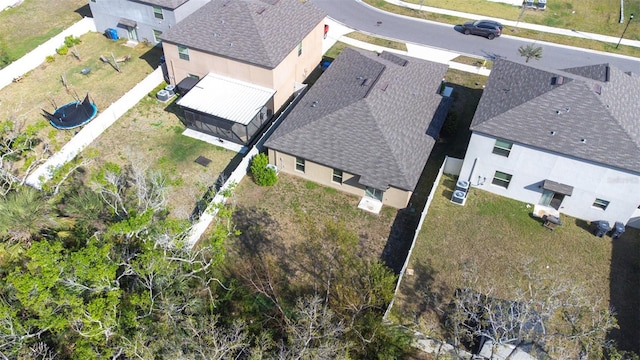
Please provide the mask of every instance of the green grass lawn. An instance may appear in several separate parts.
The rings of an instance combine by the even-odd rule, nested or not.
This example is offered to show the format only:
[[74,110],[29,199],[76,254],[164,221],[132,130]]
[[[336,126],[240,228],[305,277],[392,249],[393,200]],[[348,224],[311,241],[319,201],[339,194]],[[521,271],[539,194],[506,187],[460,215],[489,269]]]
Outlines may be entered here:
[[434,299],[441,305],[452,298],[454,290],[463,285],[463,268],[470,267],[476,269],[475,275],[484,283],[489,282],[495,291],[495,296],[507,299],[511,298],[514,284],[526,284],[525,272],[529,271],[541,277],[551,274],[557,279],[582,287],[594,303],[601,299],[600,307],[612,306],[616,309],[621,328],[614,336],[626,349],[637,349],[640,320],[637,310],[640,305],[640,289],[637,285],[640,278],[637,272],[640,262],[640,231],[629,228],[620,239],[613,240],[609,237],[599,238],[591,234],[587,222],[562,215],[563,225],[551,231],[543,227],[538,219],[531,217],[532,206],[476,189],[471,190],[465,206],[454,205],[450,201],[456,178],[444,175],[441,180],[410,259],[408,267],[414,274],[404,276],[392,313],[395,321],[418,329],[429,335],[443,337]]
[[87,0],[57,0],[53,2],[48,0],[25,0],[22,4],[16,7],[0,12],[0,69],[9,62],[16,60],[79,20],[84,16],[90,16]]

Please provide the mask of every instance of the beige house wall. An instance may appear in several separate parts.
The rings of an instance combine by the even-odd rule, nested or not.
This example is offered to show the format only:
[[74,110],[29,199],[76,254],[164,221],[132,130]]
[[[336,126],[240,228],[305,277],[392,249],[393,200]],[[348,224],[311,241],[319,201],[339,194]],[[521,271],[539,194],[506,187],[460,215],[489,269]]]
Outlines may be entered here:
[[302,83],[321,61],[322,55],[323,27],[325,23],[321,22],[302,41],[302,54],[298,57],[298,45],[294,48],[288,56],[274,69],[269,69],[189,48],[189,60],[180,59],[177,45],[163,42],[163,49],[170,83],[175,85],[190,75],[195,75],[201,78],[210,73],[237,79],[276,90],[274,98],[274,105],[276,110],[280,108],[293,93],[296,83]]
[[[359,176],[343,171],[343,179],[342,184],[333,181],[333,168],[305,160],[305,171],[303,172],[296,170],[296,157],[292,155],[271,149],[268,149],[269,163],[276,165],[279,171],[306,179],[328,187],[360,197],[364,197],[365,193],[365,187],[357,182]],[[391,187],[384,192],[382,201],[384,205],[390,206],[396,208],[405,208],[407,205],[412,192]]]

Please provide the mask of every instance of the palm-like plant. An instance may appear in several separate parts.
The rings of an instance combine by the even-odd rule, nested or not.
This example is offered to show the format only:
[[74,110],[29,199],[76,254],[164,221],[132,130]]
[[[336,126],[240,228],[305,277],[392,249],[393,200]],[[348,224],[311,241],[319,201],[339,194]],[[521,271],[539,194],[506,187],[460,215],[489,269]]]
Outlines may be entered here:
[[542,57],[542,47],[536,45],[532,43],[529,43],[531,44],[520,46],[518,49],[520,55],[526,58],[526,63],[528,63],[530,59],[540,60]]
[[39,235],[45,230],[56,227],[58,224],[53,205],[46,200],[38,190],[24,186],[8,194],[4,199],[0,200],[0,237],[13,241],[26,242]]

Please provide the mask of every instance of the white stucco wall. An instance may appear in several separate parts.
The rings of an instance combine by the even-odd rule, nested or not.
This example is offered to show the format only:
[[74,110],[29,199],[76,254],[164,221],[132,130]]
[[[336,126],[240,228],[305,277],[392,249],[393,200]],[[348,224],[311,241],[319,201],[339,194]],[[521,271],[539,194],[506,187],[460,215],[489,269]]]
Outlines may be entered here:
[[[515,143],[508,157],[492,153],[496,138],[473,132],[466,154],[460,176],[461,179],[469,180],[472,186],[500,195],[537,205],[543,192],[542,182],[547,179],[574,187],[572,195],[565,197],[559,210],[562,213],[585,220],[608,220],[612,225],[616,220],[632,226],[639,226],[638,222],[633,219],[640,204],[640,174],[600,164],[577,159]],[[491,183],[496,170],[512,175],[511,181],[507,189]],[[596,198],[611,202],[605,210],[592,206]]]

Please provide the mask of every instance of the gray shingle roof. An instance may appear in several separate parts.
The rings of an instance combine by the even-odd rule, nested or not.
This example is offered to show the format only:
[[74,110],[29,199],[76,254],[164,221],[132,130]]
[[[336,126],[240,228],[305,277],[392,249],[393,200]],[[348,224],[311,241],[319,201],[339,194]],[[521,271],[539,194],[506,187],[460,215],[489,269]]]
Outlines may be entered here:
[[158,6],[169,9],[175,9],[190,0],[133,0],[140,3],[141,3]]
[[429,156],[448,110],[449,100],[437,94],[442,79],[447,69],[445,65],[384,52],[380,55],[350,48],[345,48],[289,115],[279,126],[266,143],[266,147],[301,157],[314,162],[360,176],[359,184],[385,190],[390,186],[413,191]]
[[[640,112],[640,77],[626,73],[614,67],[604,64],[559,70],[545,70],[500,59],[495,63],[472,122],[471,130],[496,137],[579,158],[633,171],[640,172],[640,122],[637,117]],[[562,77],[562,84],[553,84],[553,78]]]
[[176,44],[271,69],[275,68],[325,17],[324,13],[308,1],[292,0],[213,0],[160,36],[163,41]]

